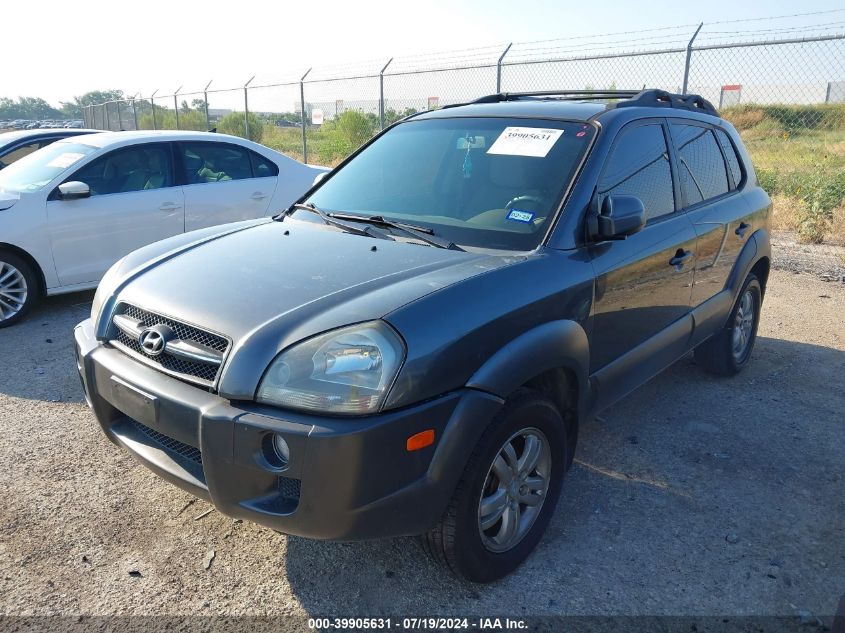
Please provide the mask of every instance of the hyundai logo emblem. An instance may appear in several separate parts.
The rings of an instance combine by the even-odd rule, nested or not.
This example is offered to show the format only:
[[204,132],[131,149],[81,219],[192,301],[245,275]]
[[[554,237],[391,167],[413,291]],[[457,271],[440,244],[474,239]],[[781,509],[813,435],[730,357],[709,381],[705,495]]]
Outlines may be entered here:
[[142,351],[149,356],[154,357],[158,356],[164,352],[168,341],[172,338],[173,334],[172,330],[168,327],[164,325],[158,325],[146,328],[141,333],[138,340],[139,345]]

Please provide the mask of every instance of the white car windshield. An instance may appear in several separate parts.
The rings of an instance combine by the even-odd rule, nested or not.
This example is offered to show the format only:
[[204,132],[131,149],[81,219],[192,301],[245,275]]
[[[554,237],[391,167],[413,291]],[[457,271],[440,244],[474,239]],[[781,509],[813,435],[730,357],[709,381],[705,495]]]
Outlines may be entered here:
[[97,148],[79,143],[70,143],[58,142],[41,149],[22,158],[0,171],[0,191],[15,193],[32,192],[40,190],[58,176],[72,167],[85,157],[97,151]]

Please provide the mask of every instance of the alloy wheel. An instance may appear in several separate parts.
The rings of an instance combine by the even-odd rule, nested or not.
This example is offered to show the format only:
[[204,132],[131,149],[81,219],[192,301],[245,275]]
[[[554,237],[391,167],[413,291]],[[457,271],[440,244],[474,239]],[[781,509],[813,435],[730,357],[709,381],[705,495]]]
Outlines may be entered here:
[[26,302],[28,295],[28,288],[26,280],[22,272],[7,262],[0,261],[0,322],[12,318],[22,310]]
[[531,427],[519,431],[512,436],[500,447],[487,473],[478,507],[478,526],[483,544],[488,550],[498,553],[506,552],[519,544],[532,527],[541,511],[547,495],[550,480],[552,463],[550,445],[545,435],[539,429]]
[[747,289],[743,295],[737,310],[734,321],[732,340],[732,350],[735,361],[742,363],[751,343],[754,320],[754,297],[751,290]]

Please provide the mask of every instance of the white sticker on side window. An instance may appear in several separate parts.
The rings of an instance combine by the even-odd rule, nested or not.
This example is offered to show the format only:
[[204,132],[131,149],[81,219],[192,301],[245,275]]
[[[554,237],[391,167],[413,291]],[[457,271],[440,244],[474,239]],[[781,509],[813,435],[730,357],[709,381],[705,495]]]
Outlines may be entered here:
[[47,165],[47,167],[54,167],[63,169],[69,167],[84,157],[84,154],[78,153],[67,152],[59,155],[50,161]]
[[506,127],[486,153],[490,154],[536,157],[545,157],[564,131],[560,129],[551,129],[524,127]]

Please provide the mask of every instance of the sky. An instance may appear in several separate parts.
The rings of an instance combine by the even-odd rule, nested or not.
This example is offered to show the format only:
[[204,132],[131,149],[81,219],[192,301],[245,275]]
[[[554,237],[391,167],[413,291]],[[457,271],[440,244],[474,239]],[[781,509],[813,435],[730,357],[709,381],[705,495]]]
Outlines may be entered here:
[[[35,13],[27,3],[4,3],[3,12],[3,30],[3,49],[17,53],[5,57],[0,77],[0,97],[39,96],[55,105],[92,89],[122,89],[128,94],[171,94],[182,85],[184,93],[201,89],[211,79],[213,88],[239,86],[256,74],[255,85],[297,78],[310,67],[323,68],[366,62],[376,69],[390,57],[548,39],[581,37],[588,34],[639,31],[659,27],[843,9],[841,0],[809,0],[800,4],[790,0],[711,0],[705,3],[670,0],[627,1],[607,0],[596,3],[577,3],[570,0],[428,0],[424,3],[334,0],[303,2],[259,2],[254,0],[189,2],[150,0],[122,4],[109,0],[82,0],[69,7],[66,1],[41,0]],[[817,16],[814,21],[845,21],[845,13]],[[798,18],[777,20],[777,27],[804,23]],[[734,28],[753,28],[755,23],[745,23]],[[31,21],[37,24],[37,29],[22,28]]]

